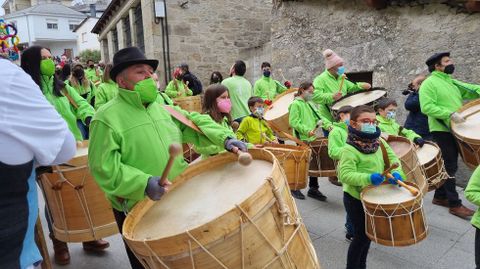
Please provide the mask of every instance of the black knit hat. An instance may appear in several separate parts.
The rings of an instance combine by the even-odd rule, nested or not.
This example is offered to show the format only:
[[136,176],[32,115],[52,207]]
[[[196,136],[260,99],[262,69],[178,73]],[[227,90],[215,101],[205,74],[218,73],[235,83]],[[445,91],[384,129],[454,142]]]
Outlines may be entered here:
[[436,53],[427,59],[425,63],[426,63],[427,66],[431,66],[433,65],[443,58],[443,57],[448,56],[448,57],[450,56],[450,52],[442,52],[440,53]]

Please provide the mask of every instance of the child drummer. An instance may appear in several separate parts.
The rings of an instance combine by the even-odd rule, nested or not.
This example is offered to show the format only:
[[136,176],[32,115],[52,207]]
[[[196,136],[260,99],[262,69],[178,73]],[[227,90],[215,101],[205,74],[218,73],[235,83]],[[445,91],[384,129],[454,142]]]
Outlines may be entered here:
[[[331,123],[320,115],[315,104],[311,103],[314,89],[311,82],[304,82],[299,86],[295,99],[288,109],[289,111],[289,123],[293,130],[296,137],[308,143],[316,140],[318,131],[323,126],[318,126],[319,121],[323,122],[323,125]],[[309,189],[307,195],[320,201],[324,201],[328,198],[319,191],[318,178],[311,176],[309,178]],[[298,190],[292,192],[292,196],[298,199],[305,199],[305,196]]]
[[245,141],[252,144],[263,144],[269,142],[279,143],[274,135],[272,130],[267,123],[263,118],[264,112],[264,101],[262,98],[254,96],[249,98],[248,104],[251,114],[243,119],[238,129],[236,134],[238,139]]
[[[350,114],[353,107],[351,106],[342,106],[338,111],[336,117],[337,122],[333,123],[333,127],[329,135],[328,140],[328,154],[331,159],[335,161],[339,160],[343,149],[346,144],[348,133],[348,127],[350,123]],[[354,232],[353,231],[353,225],[347,213],[345,226],[346,230],[346,239],[350,241],[352,240]]]
[[[381,132],[377,125],[376,115],[374,109],[368,106],[363,105],[354,108],[351,112],[350,117],[350,126],[348,126],[348,132],[347,141],[341,154],[340,162],[338,168],[339,179],[343,183],[344,197],[344,203],[348,214],[352,222],[354,230],[354,236],[348,251],[347,262],[347,269],[366,268],[366,263],[368,252],[370,245],[370,241],[365,232],[365,217],[363,208],[360,198],[360,194],[363,189],[372,184],[376,186],[381,184],[386,178],[381,173],[386,169],[381,144],[384,147],[390,163],[400,163],[393,151],[385,141],[379,139]],[[391,172],[395,179],[402,180],[400,167]],[[389,180],[390,183],[396,184],[396,180]]]
[[379,101],[377,107],[379,116],[377,116],[378,126],[382,132],[391,135],[401,136],[406,138],[412,141],[417,145],[421,147],[423,146],[425,142],[421,136],[411,130],[405,128],[399,125],[395,120],[397,108],[398,106],[396,101],[392,99],[388,98],[384,98]]

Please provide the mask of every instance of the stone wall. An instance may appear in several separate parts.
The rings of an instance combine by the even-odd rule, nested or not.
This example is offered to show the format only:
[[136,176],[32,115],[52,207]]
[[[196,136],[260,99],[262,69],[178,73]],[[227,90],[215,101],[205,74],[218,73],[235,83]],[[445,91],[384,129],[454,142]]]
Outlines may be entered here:
[[[256,53],[263,54],[263,45],[270,41],[271,31],[271,19],[272,5],[271,0],[246,0],[242,1],[228,0],[213,0],[207,1],[191,0],[189,1],[167,1],[167,9],[170,39],[170,55],[172,68],[183,62],[188,63],[191,71],[199,77],[204,84],[208,85],[209,78],[212,71],[220,71],[225,77],[235,60],[239,59],[243,56],[252,58],[243,58],[247,63],[247,69],[251,69]],[[153,38],[154,50],[154,56],[162,60],[161,33],[161,27],[155,24],[152,28],[154,34],[145,36],[146,39]],[[163,76],[163,66],[159,66],[159,74]],[[186,3],[183,7],[180,3]],[[251,81],[253,79],[247,76]]]
[[[441,4],[421,4],[417,1],[404,6],[395,5],[383,10],[377,10],[367,7],[364,1],[322,0],[303,0],[305,1],[284,2],[274,10],[272,21],[272,61],[275,66],[283,69],[286,77],[294,81],[295,85],[304,80],[311,80],[324,69],[322,51],[328,48],[332,49],[345,59],[347,71],[374,71],[373,85],[387,87],[390,96],[398,100],[400,108],[399,122],[403,124],[406,114],[403,108],[404,97],[401,92],[415,75],[427,71],[425,60],[436,51],[451,51],[456,66],[455,77],[464,81],[480,83],[480,14],[459,13],[457,9]],[[463,168],[460,178],[468,179],[469,172]]]

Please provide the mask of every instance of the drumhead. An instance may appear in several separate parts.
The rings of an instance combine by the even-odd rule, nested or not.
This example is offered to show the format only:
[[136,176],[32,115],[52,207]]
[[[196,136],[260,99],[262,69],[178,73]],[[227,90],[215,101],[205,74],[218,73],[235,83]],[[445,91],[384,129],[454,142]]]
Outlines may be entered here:
[[407,202],[416,198],[406,189],[397,185],[387,184],[383,184],[381,185],[367,190],[363,193],[362,198],[364,201],[373,204],[397,204]]
[[273,120],[287,114],[289,105],[294,101],[294,96],[296,92],[292,92],[284,95],[280,97],[276,100],[273,103],[271,108],[265,112],[264,119],[267,120]]
[[190,230],[207,223],[219,217],[235,207],[236,204],[240,204],[254,193],[266,182],[265,179],[272,173],[273,163],[261,160],[253,160],[249,166],[243,166],[236,162],[232,162],[192,177],[167,194],[153,206],[149,210],[139,221],[134,229],[133,236],[135,240],[155,239],[169,237]]
[[367,104],[379,99],[384,96],[385,96],[386,92],[387,91],[381,90],[371,90],[373,91],[361,92],[345,98],[335,103],[331,108],[333,110],[338,110],[343,106],[349,105],[353,107],[354,107]]
[[74,157],[75,158],[86,156],[88,155],[88,146],[84,147],[77,147],[77,149],[76,153]]
[[390,140],[392,141],[388,141],[389,146],[390,146],[396,155],[400,158],[401,158],[407,154],[412,150],[412,146],[409,142],[398,140]]
[[426,164],[432,160],[438,155],[440,151],[439,148],[434,145],[429,143],[425,143],[423,146],[423,147],[417,149],[417,151],[416,151],[418,159],[421,165],[425,165]]
[[[480,126],[480,112],[478,112],[468,117],[464,123],[462,123],[452,124],[452,130],[457,134],[462,137],[468,138],[469,139],[480,140],[480,133],[478,129],[478,126]],[[462,111],[461,115],[468,115],[468,114],[479,110],[480,108],[480,103],[479,105],[475,105],[468,108],[463,111]]]

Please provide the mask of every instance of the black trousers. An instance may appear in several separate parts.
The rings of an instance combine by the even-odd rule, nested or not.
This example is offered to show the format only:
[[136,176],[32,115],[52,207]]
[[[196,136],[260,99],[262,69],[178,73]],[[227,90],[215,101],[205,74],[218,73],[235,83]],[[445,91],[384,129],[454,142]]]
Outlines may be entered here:
[[[131,265],[132,269],[144,269],[143,265],[142,265],[130,249],[126,242],[124,242],[128,258]],[[114,216],[120,232],[120,234],[122,234],[122,230],[123,224],[126,218],[126,215],[122,212],[115,209],[113,209]]]
[[349,246],[347,260],[347,269],[362,269],[366,268],[366,262],[369,249],[371,241],[367,236],[365,232],[365,217],[363,207],[361,201],[353,197],[349,193],[344,192],[344,205],[353,225],[354,231],[354,236],[352,241]]
[[475,257],[476,269],[480,269],[480,229],[476,228],[475,239]]
[[318,177],[310,176],[309,177],[309,188],[316,189],[318,189],[319,188]]
[[458,160],[459,150],[454,137],[450,132],[432,132],[433,139],[437,143],[441,150],[446,170],[450,178],[448,178],[442,186],[435,191],[434,198],[441,199],[448,199],[450,207],[459,207],[462,203],[456,190],[456,182],[455,175],[458,169]]

